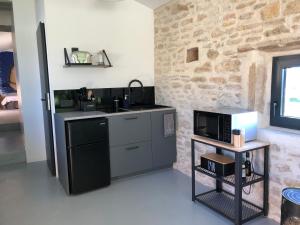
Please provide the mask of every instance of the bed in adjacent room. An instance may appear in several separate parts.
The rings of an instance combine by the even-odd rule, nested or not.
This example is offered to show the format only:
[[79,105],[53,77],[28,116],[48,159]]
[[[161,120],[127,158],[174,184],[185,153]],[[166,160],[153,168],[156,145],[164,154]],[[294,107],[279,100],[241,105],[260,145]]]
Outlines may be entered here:
[[14,109],[18,108],[18,100],[16,84],[16,72],[15,72],[13,56],[13,52],[7,51],[2,51],[4,52],[0,52],[0,108],[3,109]]

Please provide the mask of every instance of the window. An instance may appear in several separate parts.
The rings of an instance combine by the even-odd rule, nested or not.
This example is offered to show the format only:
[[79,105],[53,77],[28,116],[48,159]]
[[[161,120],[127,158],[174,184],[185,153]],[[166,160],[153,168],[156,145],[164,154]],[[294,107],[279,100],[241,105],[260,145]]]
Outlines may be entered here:
[[300,130],[300,55],[294,55],[290,56],[286,56],[278,57],[273,58],[272,84],[271,99],[271,104],[270,125],[277,126],[287,128]]

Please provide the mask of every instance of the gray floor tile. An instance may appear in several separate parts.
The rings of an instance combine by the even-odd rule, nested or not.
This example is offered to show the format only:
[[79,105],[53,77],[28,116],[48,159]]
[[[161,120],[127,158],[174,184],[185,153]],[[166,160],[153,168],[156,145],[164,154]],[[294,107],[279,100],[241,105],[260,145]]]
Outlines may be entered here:
[[[9,166],[0,168],[0,225],[106,225],[182,225],[186,224],[191,225],[226,225],[233,224],[204,206],[191,201],[191,185],[190,178],[176,170],[171,169],[158,171],[148,174],[113,181],[110,187],[76,196],[68,197],[60,185],[57,179],[51,176],[47,170],[45,162],[25,165]],[[254,225],[278,225],[273,221],[265,218],[261,218],[247,224]],[[198,188],[203,189],[200,185]]]

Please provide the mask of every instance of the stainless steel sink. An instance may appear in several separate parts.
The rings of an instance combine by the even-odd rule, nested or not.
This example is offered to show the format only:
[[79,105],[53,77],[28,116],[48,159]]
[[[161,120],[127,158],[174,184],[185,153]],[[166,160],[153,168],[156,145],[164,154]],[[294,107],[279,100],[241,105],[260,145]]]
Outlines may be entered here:
[[111,108],[105,108],[97,110],[99,111],[107,113],[115,113],[128,112],[129,110],[128,109],[120,108],[116,111],[115,111]]
[[148,110],[155,109],[164,108],[168,108],[168,106],[158,105],[138,105],[136,106],[132,106],[127,110],[131,111],[135,111]]
[[135,105],[133,106],[132,106],[128,109],[124,108],[120,108],[116,111],[113,110],[113,108],[105,108],[99,109],[97,110],[103,112],[108,113],[119,113],[133,111],[138,111],[147,110],[163,108],[168,108],[168,106],[158,105]]

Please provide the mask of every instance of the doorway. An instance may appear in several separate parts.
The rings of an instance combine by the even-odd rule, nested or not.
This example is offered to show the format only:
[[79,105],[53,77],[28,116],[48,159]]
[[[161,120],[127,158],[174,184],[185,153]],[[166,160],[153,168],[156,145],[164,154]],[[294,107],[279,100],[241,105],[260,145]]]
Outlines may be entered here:
[[0,2],[0,166],[18,163],[26,163],[26,158],[23,134],[21,127],[21,112],[19,108],[19,97],[18,93],[20,89],[16,74],[16,66],[14,62],[14,53],[13,30],[13,13],[12,4],[7,2]]

